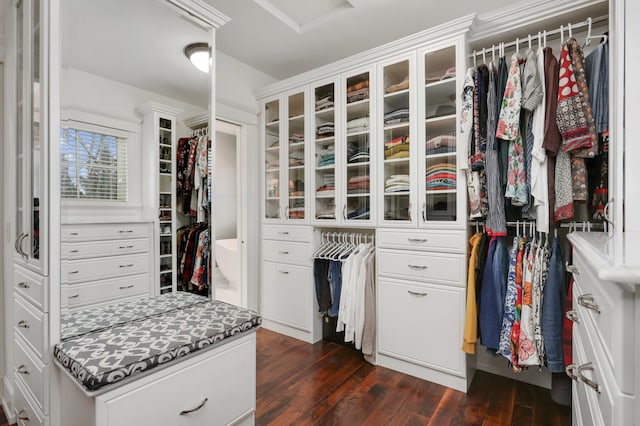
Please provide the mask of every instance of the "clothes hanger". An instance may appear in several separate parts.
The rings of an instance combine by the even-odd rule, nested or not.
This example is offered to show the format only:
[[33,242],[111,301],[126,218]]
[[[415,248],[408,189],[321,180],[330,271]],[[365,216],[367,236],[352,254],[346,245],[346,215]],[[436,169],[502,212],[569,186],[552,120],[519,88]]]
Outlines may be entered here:
[[484,49],[483,47],[482,52],[483,64],[486,64],[485,47]]
[[547,46],[547,34],[546,30],[543,30],[543,33],[544,42],[543,44],[545,49]]
[[565,45],[564,44],[564,26],[562,25],[560,25],[560,30],[561,46]]
[[474,68],[477,68],[477,63],[476,56],[477,54],[475,49],[473,52],[473,58]]
[[572,32],[572,28],[571,23],[568,23],[568,31],[569,39],[573,38]]
[[495,61],[495,45],[492,45],[492,50],[491,48],[492,54],[492,63],[496,62]]
[[516,50],[515,54],[518,55],[519,55],[519,38],[516,38],[516,42],[515,49]]
[[591,40],[594,39],[603,39],[603,43],[605,43],[608,41],[608,37],[606,34],[594,36],[592,34],[592,19],[590,16],[588,19],[587,17],[588,32],[583,48],[591,44]]
[[528,49],[531,49],[532,47],[532,38],[531,34],[528,34]]

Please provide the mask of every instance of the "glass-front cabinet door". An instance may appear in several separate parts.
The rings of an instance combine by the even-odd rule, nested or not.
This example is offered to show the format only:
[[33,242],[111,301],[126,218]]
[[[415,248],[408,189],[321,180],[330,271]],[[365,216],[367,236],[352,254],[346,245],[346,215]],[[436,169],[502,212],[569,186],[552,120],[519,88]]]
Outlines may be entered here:
[[423,52],[420,57],[424,80],[420,83],[424,86],[424,105],[422,123],[425,137],[421,144],[420,174],[419,192],[421,200],[420,222],[422,226],[431,223],[456,222],[461,216],[458,212],[459,197],[464,189],[458,181],[457,142],[457,89],[456,46],[448,46],[439,49]]
[[321,223],[331,223],[336,222],[337,216],[336,167],[336,93],[337,81],[331,81],[317,85],[313,89],[313,106],[314,110],[313,117],[314,137],[313,152],[314,212],[314,222]]
[[342,191],[345,196],[340,213],[343,223],[368,224],[374,220],[374,210],[372,210],[372,186],[374,182],[372,178],[372,151],[370,147],[373,136],[373,131],[371,119],[374,115],[375,104],[371,101],[373,70],[367,69],[360,72],[349,73],[343,77],[344,91],[343,96],[345,101],[343,142],[339,145],[343,151],[341,155],[344,160],[342,186]]
[[379,87],[379,93],[381,97],[381,109],[378,113],[378,121],[381,131],[381,138],[376,139],[381,146],[377,152],[381,159],[378,170],[378,186],[382,201],[382,209],[379,213],[379,222],[386,224],[401,224],[405,226],[410,223],[415,224],[416,194],[415,190],[416,150],[412,147],[416,144],[414,134],[415,113],[413,110],[415,91],[410,85],[413,80],[414,57],[397,59],[380,64],[379,73],[381,80]]
[[264,173],[265,177],[264,182],[265,187],[264,198],[264,219],[273,221],[281,219],[281,206],[280,202],[281,190],[281,163],[280,106],[280,99],[275,99],[264,103],[264,139],[265,143],[264,148],[265,153],[264,160]]
[[40,28],[42,7],[41,0],[21,0],[15,4],[17,17],[16,36],[16,76],[17,80],[16,99],[16,221],[15,260],[42,275],[47,275],[46,252],[45,254],[47,229],[46,201],[44,188],[45,168],[47,158],[42,142],[45,129],[42,119],[45,117],[43,107],[45,99],[42,90],[42,33]]
[[287,185],[286,191],[288,200],[285,203],[285,219],[293,221],[304,221],[306,217],[305,191],[306,187],[305,171],[306,159],[305,108],[305,92],[297,92],[287,96],[287,137],[288,143],[286,144],[287,174],[285,181]]

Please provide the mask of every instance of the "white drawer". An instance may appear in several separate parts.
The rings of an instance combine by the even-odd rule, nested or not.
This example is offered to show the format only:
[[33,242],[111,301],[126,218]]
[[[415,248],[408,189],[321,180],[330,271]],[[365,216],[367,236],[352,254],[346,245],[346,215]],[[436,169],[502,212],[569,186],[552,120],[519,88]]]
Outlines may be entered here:
[[38,406],[44,413],[48,413],[48,374],[49,366],[41,362],[29,348],[22,342],[20,337],[16,336],[14,340],[14,371],[15,377],[20,377],[23,381]]
[[456,253],[464,253],[467,244],[465,232],[461,231],[410,230],[392,229],[378,229],[377,246],[383,248],[445,252]]
[[146,254],[135,254],[137,255],[108,257],[104,258],[61,261],[61,275],[62,283],[71,283],[110,278],[145,273],[149,273],[149,256]]
[[[128,392],[110,392],[96,398],[96,426],[150,425],[159,426],[191,425],[206,426],[226,425],[234,423],[246,416],[251,416],[255,409],[255,388],[256,384],[255,371],[255,339],[238,344],[228,343],[230,348],[190,365],[179,371],[171,373]],[[181,411],[193,409],[201,405],[200,409],[191,413],[180,415]]]
[[48,311],[48,278],[38,275],[19,266],[14,265],[14,275],[13,279],[14,285],[14,291],[19,294],[32,303],[39,309],[46,312]]
[[133,238],[142,238],[148,236],[149,226],[147,223],[95,223],[93,224],[65,224],[61,226],[61,240],[69,242],[78,241],[88,241],[114,239]]
[[17,426],[46,426],[49,424],[48,417],[45,417],[33,401],[27,390],[24,387],[20,380],[15,381],[16,386],[15,399],[15,408],[17,415]]
[[464,281],[466,265],[463,256],[457,255],[424,253],[418,252],[382,249],[379,249],[377,255],[378,268],[379,274],[393,277],[455,285],[461,287],[467,287]]
[[464,375],[464,352],[460,350],[464,313],[465,293],[464,289],[449,288],[429,285],[417,286],[404,282],[378,279],[378,347],[380,353],[406,361],[460,375]]
[[89,283],[66,285],[62,285],[61,292],[61,300],[62,306],[72,309],[77,307],[119,299],[129,298],[136,295],[148,293],[150,286],[148,273],[134,276],[110,280],[106,280]]
[[306,331],[310,331],[310,319],[314,297],[311,291],[313,280],[310,267],[304,267],[266,262],[263,262],[262,312],[263,318]]
[[311,242],[313,241],[313,231],[312,227],[308,226],[275,225],[263,225],[263,239],[279,240],[288,241]]
[[15,303],[14,310],[14,331],[18,334],[29,344],[39,358],[44,359],[45,352],[48,348],[48,315],[36,309],[25,300],[16,295],[14,299]]
[[93,257],[131,254],[138,253],[144,253],[149,251],[149,238],[141,239],[109,240],[91,242],[73,243],[65,242],[61,243],[61,259],[77,259]]
[[[590,388],[580,381],[572,380],[572,396],[575,402],[572,408],[575,412],[573,416],[574,426],[605,426],[600,409],[596,401],[595,392]],[[579,338],[576,338],[576,333],[574,333],[573,343],[573,359],[574,365],[581,365],[586,363],[586,357],[583,346]]]
[[628,373],[635,364],[633,340],[628,336],[633,336],[633,322],[625,318],[625,314],[634,311],[634,294],[628,291],[623,287],[615,283],[599,281],[596,276],[596,272],[590,268],[588,260],[583,259],[582,255],[576,251],[573,257],[574,264],[578,272],[573,274],[576,285],[574,292],[576,301],[573,306],[579,318],[584,321],[590,321],[596,336],[593,341],[598,342],[604,352],[606,360],[610,365],[623,392],[634,393],[634,376]]
[[262,249],[263,260],[277,262],[290,263],[303,265],[310,265],[312,261],[312,247],[311,243],[300,243],[269,240],[263,240]]

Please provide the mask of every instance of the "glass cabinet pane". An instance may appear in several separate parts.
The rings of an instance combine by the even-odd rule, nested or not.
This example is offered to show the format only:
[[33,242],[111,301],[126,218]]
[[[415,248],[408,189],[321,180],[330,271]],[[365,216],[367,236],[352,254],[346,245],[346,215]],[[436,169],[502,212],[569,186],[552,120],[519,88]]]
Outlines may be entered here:
[[336,192],[335,139],[335,84],[331,83],[314,89],[315,121],[315,206],[315,220],[336,220]]
[[17,48],[16,79],[17,83],[16,126],[16,183],[16,232],[19,234],[24,233],[24,229],[23,216],[25,207],[23,201],[24,166],[25,156],[23,147],[24,121],[24,71],[24,27],[23,23],[24,15],[24,2],[20,1],[17,5],[17,30],[16,34],[17,38]]
[[276,219],[280,217],[280,131],[279,101],[275,100],[265,104],[265,118],[265,218],[270,219]]
[[424,60],[426,81],[425,92],[425,107],[426,115],[425,119],[426,139],[424,148],[425,174],[425,204],[422,211],[423,221],[456,221],[457,172],[456,151],[456,90],[455,47],[451,47],[426,54]]
[[31,38],[31,146],[31,165],[30,169],[31,181],[31,198],[32,202],[31,211],[30,254],[33,259],[40,259],[40,202],[42,178],[41,151],[41,136],[40,115],[42,100],[40,86],[40,0],[33,0],[31,11]]
[[409,59],[383,68],[383,85],[384,89],[383,102],[383,132],[384,154],[383,166],[384,180],[384,221],[409,221],[411,204],[410,191],[411,176],[410,159],[410,110],[409,77]]
[[343,220],[369,220],[371,207],[370,196],[370,134],[371,130],[370,121],[370,78],[369,71],[346,79],[346,151],[345,155],[346,161],[346,203],[343,207]]
[[159,244],[158,251],[160,264],[159,269],[160,284],[159,293],[164,294],[173,290],[174,276],[174,265],[173,261],[174,243],[173,239],[175,234],[173,212],[175,208],[173,166],[174,160],[172,120],[159,117],[157,122],[159,151],[158,162],[158,226]]
[[305,101],[303,92],[288,96],[288,200],[287,219],[300,220],[305,218],[305,126],[304,107]]

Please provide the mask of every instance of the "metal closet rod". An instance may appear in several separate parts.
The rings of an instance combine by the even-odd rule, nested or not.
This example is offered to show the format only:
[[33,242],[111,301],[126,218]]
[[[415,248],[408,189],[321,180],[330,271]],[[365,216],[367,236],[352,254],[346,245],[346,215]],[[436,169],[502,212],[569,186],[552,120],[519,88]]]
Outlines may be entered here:
[[476,57],[492,53],[497,49],[502,50],[520,45],[521,44],[536,41],[540,38],[545,42],[546,42],[547,37],[557,38],[555,36],[565,32],[569,34],[575,29],[577,29],[604,22],[608,22],[608,16],[606,15],[594,18],[589,18],[584,21],[572,24],[570,23],[566,26],[562,25],[557,29],[545,31],[539,31],[538,34],[528,34],[527,37],[519,38],[507,43],[499,43],[488,48],[484,48],[480,50],[475,49],[468,57],[472,59]]

